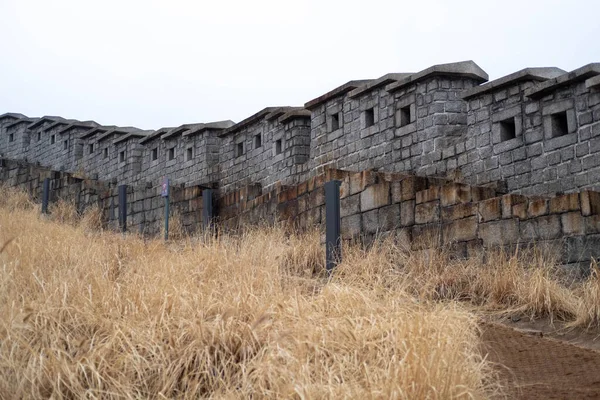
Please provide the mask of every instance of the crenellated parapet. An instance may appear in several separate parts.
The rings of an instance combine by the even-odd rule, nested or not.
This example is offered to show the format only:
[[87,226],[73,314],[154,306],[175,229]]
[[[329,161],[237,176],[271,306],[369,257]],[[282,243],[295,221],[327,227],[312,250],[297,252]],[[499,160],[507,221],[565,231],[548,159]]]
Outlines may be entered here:
[[333,168],[357,172],[371,169],[387,172],[404,172],[423,176],[451,178],[455,181],[491,187],[500,192],[543,195],[587,189],[600,190],[600,64],[590,64],[570,72],[555,68],[527,68],[489,82],[487,73],[471,60],[433,66],[418,72],[390,73],[376,79],[353,80],[309,101],[302,107],[268,107],[238,123],[231,121],[201,122],[147,131],[132,127],[103,126],[93,121],[77,121],[55,116],[35,118],[13,113],[0,115],[0,156],[7,159],[23,160],[55,170],[75,173],[107,182],[153,187],[168,176],[176,187],[218,187],[221,196],[248,187],[269,193],[277,185],[294,186]]
[[372,168],[396,172],[408,171],[428,175],[445,173],[446,169],[438,164],[445,148],[447,138],[460,135],[467,123],[467,106],[459,96],[463,91],[487,81],[488,75],[472,61],[438,65],[416,73],[402,73],[388,74],[376,80],[352,81],[305,104],[312,112],[312,161],[316,170],[329,167],[358,171]]
[[309,172],[308,154],[310,147],[310,112],[300,107],[267,107],[259,112],[221,132],[219,136],[221,142],[219,157],[219,162],[221,169],[219,187],[225,192],[235,190],[255,183],[264,188],[268,188],[278,182],[288,182],[295,177],[302,177]]
[[219,152],[220,142],[217,135],[221,132],[234,124],[231,120],[207,123],[187,124],[172,128],[161,128],[140,141],[144,149],[142,168],[143,173],[139,176],[139,180],[157,184],[162,177],[169,177],[175,184],[211,186],[219,181]]
[[600,188],[600,107],[600,92],[593,82],[593,78],[600,75],[600,64],[590,64],[569,73],[556,68],[528,68],[467,91],[463,97],[468,104],[468,128],[465,136],[464,149],[460,143],[455,148],[456,167],[467,182],[474,184],[493,184],[501,181],[508,192],[540,195],[571,191],[584,188],[596,190]]

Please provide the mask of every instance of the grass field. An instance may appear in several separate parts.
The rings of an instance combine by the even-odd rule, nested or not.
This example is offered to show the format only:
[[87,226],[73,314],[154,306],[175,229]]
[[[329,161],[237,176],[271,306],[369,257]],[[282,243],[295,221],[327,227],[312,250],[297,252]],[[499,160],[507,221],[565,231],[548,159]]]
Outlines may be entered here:
[[480,352],[479,317],[493,312],[565,321],[574,326],[597,331],[600,319],[600,281],[595,271],[586,282],[570,283],[539,253],[500,255],[484,259],[452,260],[445,251],[411,252],[394,245],[393,238],[380,241],[367,251],[357,246],[345,247],[344,260],[329,280],[323,273],[323,250],[318,232],[295,236],[277,228],[249,231],[237,237],[186,238],[168,243],[99,231],[98,214],[92,210],[79,217],[67,203],[55,205],[51,219],[40,216],[39,209],[22,193],[8,189],[0,202],[0,398],[346,398],[487,398],[503,395],[492,366]]

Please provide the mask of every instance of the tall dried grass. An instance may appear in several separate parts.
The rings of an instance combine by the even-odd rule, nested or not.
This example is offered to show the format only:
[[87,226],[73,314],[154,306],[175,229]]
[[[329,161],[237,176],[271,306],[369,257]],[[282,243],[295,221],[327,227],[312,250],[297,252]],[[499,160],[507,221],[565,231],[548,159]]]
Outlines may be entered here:
[[200,240],[149,241],[102,231],[102,212],[93,208],[80,215],[67,202],[53,206],[51,218],[39,218],[39,209],[25,194],[15,190],[0,201],[0,398],[50,398],[95,397],[118,398],[162,397],[377,398],[484,398],[500,392],[490,368],[479,352],[476,313],[492,311],[568,321],[572,326],[600,329],[600,279],[597,265],[587,280],[575,285],[567,283],[551,261],[538,251],[489,254],[486,258],[456,259],[446,250],[407,251],[392,237],[376,241],[367,251],[359,246],[345,246],[343,261],[330,278],[325,274],[320,233],[293,234],[277,228],[249,230],[238,236],[205,237]]
[[[398,262],[393,279],[401,281],[408,293],[423,301],[459,301],[470,305],[481,311],[496,311],[527,316],[533,319],[548,317],[552,323],[554,319],[565,321],[573,320],[578,312],[579,299],[570,286],[565,285],[565,280],[554,260],[546,254],[535,249],[528,251],[516,251],[510,254],[503,251],[490,251],[485,259],[474,257],[467,259],[457,259],[449,249],[439,248],[435,250],[409,251],[394,246],[392,238],[375,245],[379,252],[387,252],[389,259]],[[380,277],[385,275],[385,271],[380,271]],[[388,271],[395,271],[391,268],[387,267]]]
[[0,208],[8,210],[24,210],[39,209],[40,207],[34,202],[29,194],[25,191],[21,189],[4,185],[0,183],[0,192],[3,194],[0,197]]
[[2,205],[0,209],[0,398],[138,398],[257,397],[280,398],[485,398],[496,390],[490,368],[478,351],[478,334],[476,318],[457,303],[442,304],[417,300],[393,257],[395,250],[382,245],[373,250],[349,249],[342,265],[330,280],[323,273],[323,252],[317,232],[299,236],[275,229],[250,231],[239,237],[222,236],[214,240],[166,243],[102,232],[90,234],[82,224],[61,224],[38,216],[36,210]]
[[571,324],[571,326],[585,328],[589,330],[593,329],[596,330],[600,329],[600,268],[595,260],[591,266],[590,274],[587,280],[577,289],[577,293],[581,299],[578,305],[577,316],[575,320]]

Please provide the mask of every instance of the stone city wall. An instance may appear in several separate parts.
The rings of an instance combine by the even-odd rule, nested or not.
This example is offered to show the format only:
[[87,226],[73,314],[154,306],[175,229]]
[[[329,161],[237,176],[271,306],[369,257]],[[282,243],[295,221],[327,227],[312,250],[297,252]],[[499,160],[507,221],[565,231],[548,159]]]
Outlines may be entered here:
[[[44,179],[50,178],[50,204],[61,200],[72,202],[80,213],[91,207],[98,207],[102,212],[104,227],[110,229],[118,229],[118,212],[119,206],[118,187],[113,183],[84,178],[75,174],[52,170],[23,162],[4,159],[0,159],[0,183],[12,187],[20,188],[28,192],[35,199],[41,202]],[[160,187],[140,186],[127,186],[127,227],[128,231],[150,236],[155,236],[162,232],[164,224],[165,204],[160,192]],[[186,232],[191,233],[198,231],[202,225],[202,210],[203,206],[202,187],[192,186],[183,188],[179,186],[172,186],[170,201],[171,213],[179,218],[183,228]]]
[[277,185],[294,186],[322,173],[326,167],[358,172],[371,169],[388,172],[403,172],[428,177],[442,177],[469,184],[489,186],[506,193],[544,195],[600,188],[600,64],[590,64],[569,73],[557,68],[528,68],[490,82],[486,73],[472,61],[436,65],[416,73],[390,73],[380,78],[349,82],[299,107],[270,107],[236,124],[231,121],[190,124],[150,131],[129,127],[102,126],[92,121],[82,122],[49,116],[32,118],[19,114],[0,114],[0,157],[22,160],[55,170],[75,173],[106,182],[144,187],[157,185],[162,177],[168,177],[177,185],[219,188],[222,196],[248,186],[260,187],[260,192],[268,193]]
[[325,221],[325,204],[324,183],[333,179],[340,180],[342,240],[358,240],[368,243],[378,236],[394,235],[398,243],[414,250],[443,246],[460,257],[476,256],[484,249],[504,248],[512,251],[518,246],[527,247],[533,244],[555,250],[564,265],[574,267],[574,272],[585,272],[591,259],[600,256],[600,193],[589,191],[566,194],[548,198],[500,193],[490,187],[477,187],[438,178],[427,178],[404,174],[367,171],[358,173],[336,170],[325,170],[325,172],[293,187],[280,186],[262,195],[258,188],[250,186],[239,191],[230,193],[219,200],[219,225],[226,230],[234,230],[240,227],[265,223],[283,223],[301,230],[319,227],[323,230]]
[[[300,231],[317,228],[324,232],[325,216],[324,184],[331,180],[340,180],[342,239],[369,243],[379,236],[393,235],[399,244],[417,251],[442,246],[460,257],[476,256],[484,249],[527,247],[532,244],[554,249],[560,255],[562,264],[573,267],[571,271],[583,274],[592,259],[600,256],[600,192],[588,191],[546,197],[503,194],[490,187],[472,186],[441,178],[429,178],[406,174],[368,171],[358,172],[326,169],[321,173],[297,185],[285,186],[278,184],[266,193],[256,184],[216,197],[214,221],[221,232],[234,232],[246,226],[281,223]],[[118,216],[118,189],[114,184],[81,178],[69,173],[50,170],[20,161],[1,159],[0,164],[0,182],[10,186],[23,188],[39,200],[44,179],[51,178],[51,203],[61,199],[73,202],[81,213],[94,205],[101,209],[106,227],[116,229]],[[160,187],[128,186],[127,222],[129,231],[149,235],[159,235],[164,224],[164,200],[160,195]],[[173,186],[171,190],[172,211],[179,216],[185,230],[190,233],[201,231],[203,202],[201,186],[183,187]]]

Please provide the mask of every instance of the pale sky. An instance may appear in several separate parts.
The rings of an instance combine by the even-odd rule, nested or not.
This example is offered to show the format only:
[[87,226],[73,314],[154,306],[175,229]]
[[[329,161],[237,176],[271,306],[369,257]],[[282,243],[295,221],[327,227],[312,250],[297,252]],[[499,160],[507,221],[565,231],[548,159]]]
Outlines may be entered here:
[[19,112],[31,116],[55,115],[82,120],[93,120],[106,125],[135,126],[145,129],[227,119],[237,122],[269,106],[300,105],[350,80],[379,77],[390,72],[415,72],[436,64],[472,59],[494,79],[526,67],[555,66],[569,71],[592,62],[600,62],[600,2],[596,0],[518,0],[494,1],[476,0],[384,1],[273,0],[167,1],[143,0],[0,0],[0,37],[2,41],[0,68],[0,112]]

